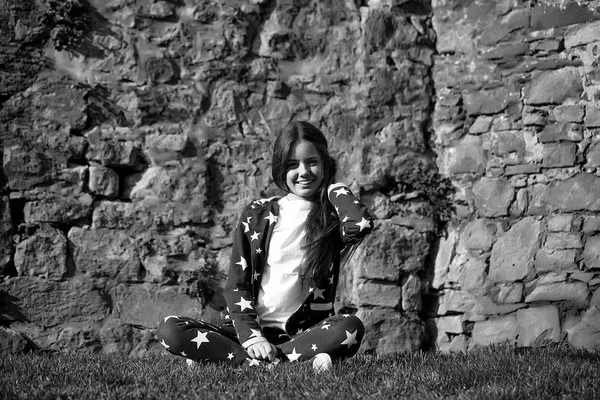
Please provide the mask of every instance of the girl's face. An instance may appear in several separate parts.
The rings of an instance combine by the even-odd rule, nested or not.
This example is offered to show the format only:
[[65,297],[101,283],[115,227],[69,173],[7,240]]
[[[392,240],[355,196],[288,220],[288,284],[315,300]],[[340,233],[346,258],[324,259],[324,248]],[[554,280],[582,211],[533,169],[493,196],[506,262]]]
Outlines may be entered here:
[[302,140],[292,149],[289,160],[286,165],[286,183],[290,193],[291,197],[299,197],[310,201],[314,195],[321,186],[324,179],[323,163],[313,143]]

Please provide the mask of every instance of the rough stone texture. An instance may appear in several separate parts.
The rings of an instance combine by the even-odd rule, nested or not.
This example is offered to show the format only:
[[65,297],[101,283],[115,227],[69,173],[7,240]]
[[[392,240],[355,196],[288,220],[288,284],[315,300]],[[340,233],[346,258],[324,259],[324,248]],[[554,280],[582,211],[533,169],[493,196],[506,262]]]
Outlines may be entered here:
[[515,341],[519,332],[519,326],[515,315],[508,315],[479,322],[475,322],[472,332],[472,338],[470,342],[470,347],[494,344],[507,343],[505,342],[511,343]]
[[587,298],[589,294],[588,288],[586,284],[582,282],[566,283],[558,283],[548,284],[536,286],[535,287],[532,292],[525,297],[525,302],[558,301],[564,301],[572,303],[579,308],[584,307],[587,303]]
[[61,279],[67,272],[67,254],[68,252],[67,239],[64,234],[60,231],[47,225],[42,225],[40,228],[23,240],[20,240],[16,246],[14,260],[15,267],[19,275],[36,276],[53,279]]
[[364,322],[366,332],[362,345],[363,351],[370,353],[377,349],[377,352],[382,354],[398,352],[404,353],[408,352],[412,352],[422,348],[425,340],[425,330],[424,323],[414,316],[406,315],[390,310],[362,309],[355,314]]
[[518,344],[521,346],[537,346],[545,344],[544,342],[559,342],[561,335],[558,307],[551,305],[517,310],[517,321],[519,328]]
[[538,240],[541,232],[541,224],[538,220],[529,217],[522,220],[513,225],[509,231],[499,238],[493,247],[490,262],[489,278],[494,281],[498,282],[505,281],[515,281],[523,279],[531,274],[532,262],[538,244]]

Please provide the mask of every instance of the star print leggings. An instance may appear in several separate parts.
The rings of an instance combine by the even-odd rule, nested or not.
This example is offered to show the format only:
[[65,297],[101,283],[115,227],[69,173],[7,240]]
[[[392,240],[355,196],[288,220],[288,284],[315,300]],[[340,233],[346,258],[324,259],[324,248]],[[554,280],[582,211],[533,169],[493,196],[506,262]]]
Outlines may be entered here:
[[[187,317],[169,316],[160,321],[157,331],[157,335],[160,342],[170,353],[197,361],[222,362],[237,366],[250,361],[248,355],[237,339],[235,328],[211,324]],[[265,328],[264,333],[267,340],[278,348],[278,358],[283,361],[304,361],[309,360],[318,353],[327,353],[333,358],[343,358],[353,356],[358,350],[364,334],[364,327],[360,319],[352,315],[337,315],[328,318],[301,333],[290,337],[283,330]]]

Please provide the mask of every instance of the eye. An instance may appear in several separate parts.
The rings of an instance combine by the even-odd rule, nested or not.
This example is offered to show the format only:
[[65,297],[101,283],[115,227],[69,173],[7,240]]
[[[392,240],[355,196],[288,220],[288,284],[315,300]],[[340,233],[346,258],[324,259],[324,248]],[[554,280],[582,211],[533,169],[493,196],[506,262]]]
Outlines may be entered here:
[[286,165],[286,169],[294,169],[298,167],[299,165],[298,161],[289,161]]
[[319,160],[317,159],[312,159],[309,161],[309,165],[314,166],[320,165],[319,164]]

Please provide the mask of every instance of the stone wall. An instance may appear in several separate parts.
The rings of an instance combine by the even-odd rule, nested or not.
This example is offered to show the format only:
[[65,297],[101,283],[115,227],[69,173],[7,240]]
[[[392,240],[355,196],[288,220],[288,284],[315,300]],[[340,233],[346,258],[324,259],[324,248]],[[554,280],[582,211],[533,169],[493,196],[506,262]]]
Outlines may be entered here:
[[600,216],[600,152],[600,82],[598,72],[598,50],[600,46],[599,1],[440,1],[434,2],[433,25],[438,36],[433,73],[436,97],[434,114],[435,146],[438,164],[443,174],[451,177],[457,189],[456,199],[457,213],[437,252],[434,274],[430,278],[434,303],[430,321],[435,324],[438,349],[460,351],[474,346],[505,342],[529,346],[565,340],[577,347],[593,348],[600,345]]
[[252,198],[278,194],[270,179],[270,148],[277,131],[291,118],[311,120],[329,136],[332,152],[339,162],[340,176],[369,206],[377,220],[376,229],[348,265],[340,287],[338,309],[360,314],[369,330],[362,350],[382,352],[417,350],[425,344],[426,333],[421,311],[422,278],[432,241],[449,214],[451,186],[438,175],[429,138],[434,85],[430,75],[436,46],[428,1],[346,1],[64,0],[0,0],[0,126],[3,162],[0,179],[0,335],[9,348],[31,348],[31,342],[15,340],[23,333],[41,347],[139,355],[151,351],[162,351],[153,334],[160,317],[177,313],[217,322],[224,306],[221,289],[228,268],[232,229],[242,206]]
[[600,343],[600,254],[595,245],[600,242],[600,181],[596,172],[600,164],[597,56],[600,33],[598,1],[368,0],[251,0],[136,0],[0,0],[0,236],[0,349],[52,348],[138,355],[161,350],[153,333],[160,316],[178,313],[216,322],[224,305],[220,291],[228,268],[232,229],[242,206],[252,198],[278,194],[270,179],[270,148],[276,132],[291,118],[311,120],[325,132],[340,166],[340,175],[372,210],[377,226],[347,265],[340,283],[338,310],[357,313],[368,327],[362,351],[384,353],[434,347],[448,352],[504,341],[528,347],[565,339],[575,346],[590,348]]

